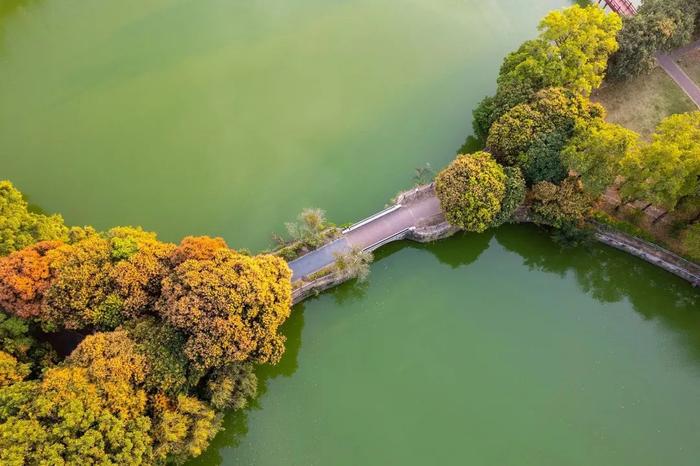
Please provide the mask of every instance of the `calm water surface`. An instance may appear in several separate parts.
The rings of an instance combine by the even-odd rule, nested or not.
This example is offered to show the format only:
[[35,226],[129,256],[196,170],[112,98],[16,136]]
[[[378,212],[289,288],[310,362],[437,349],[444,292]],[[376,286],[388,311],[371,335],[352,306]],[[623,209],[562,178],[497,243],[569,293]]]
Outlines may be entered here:
[[427,247],[405,243],[385,248],[374,264],[369,282],[363,288],[349,284],[296,307],[285,328],[289,349],[280,366],[262,372],[263,390],[255,406],[244,414],[228,416],[225,430],[196,465],[393,465],[660,466],[696,466],[700,457],[700,304],[697,293],[683,281],[623,253],[600,246],[563,250],[534,227],[509,226],[492,233],[454,238]]
[[495,77],[503,55],[534,33],[539,18],[549,10],[567,4],[565,0],[296,0],[0,0],[0,87],[0,178],[10,178],[45,210],[61,212],[70,224],[93,224],[100,228],[126,224],[141,225],[172,241],[188,234],[222,235],[235,247],[261,248],[267,245],[270,235],[304,207],[321,206],[339,223],[362,217],[381,208],[390,197],[411,183],[414,168],[428,162],[439,168],[449,160],[471,130],[471,110],[481,98],[495,89]]
[[[304,206],[323,206],[339,223],[376,211],[394,193],[410,184],[413,168],[428,162],[438,168],[449,160],[470,129],[470,110],[482,96],[493,91],[496,72],[504,54],[535,33],[536,22],[547,10],[568,4],[562,0],[298,0],[100,0],[0,0],[0,178],[11,178],[38,206],[63,213],[69,224],[140,224],[173,241],[187,234],[223,235],[233,247],[263,248],[269,235]],[[225,430],[196,464],[267,465],[628,465],[696,465],[700,454],[700,315],[696,293],[683,282],[632,258],[600,246],[562,251],[541,232],[530,227],[508,227],[485,235],[468,235],[429,246],[398,244],[383,249],[366,286],[347,285],[297,307],[285,328],[289,349],[280,366],[261,370],[261,395],[251,410],[227,417]]]

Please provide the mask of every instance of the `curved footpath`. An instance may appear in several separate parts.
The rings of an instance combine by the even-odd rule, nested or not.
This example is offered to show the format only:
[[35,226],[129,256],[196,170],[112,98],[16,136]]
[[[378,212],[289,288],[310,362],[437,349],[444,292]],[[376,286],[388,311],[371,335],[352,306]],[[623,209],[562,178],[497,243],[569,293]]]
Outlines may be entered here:
[[[353,278],[337,274],[330,274],[305,282],[307,277],[334,264],[338,255],[354,250],[372,251],[389,242],[406,239],[421,242],[428,242],[449,237],[459,230],[446,222],[431,183],[398,195],[392,206],[344,230],[340,238],[289,263],[292,273],[292,281],[302,285],[293,289],[293,300],[295,304],[311,296]],[[700,285],[700,266],[656,245],[598,223],[594,223],[596,240],[629,253],[672,273],[688,281],[694,286]],[[522,218],[523,223],[529,221],[526,214]]]
[[657,54],[656,59],[658,63],[664,70],[700,109],[700,88],[696,82],[691,79],[683,69],[678,65],[677,60],[687,53],[696,49],[700,49],[700,39],[688,45],[667,54]]

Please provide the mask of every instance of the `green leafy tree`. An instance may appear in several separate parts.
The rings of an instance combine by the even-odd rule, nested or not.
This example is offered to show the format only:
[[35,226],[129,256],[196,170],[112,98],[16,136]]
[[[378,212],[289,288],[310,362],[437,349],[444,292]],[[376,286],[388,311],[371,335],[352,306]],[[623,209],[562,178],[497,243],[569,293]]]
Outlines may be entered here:
[[322,245],[326,238],[325,231],[331,226],[327,220],[324,210],[314,208],[306,208],[299,214],[296,222],[288,223],[285,224],[288,233],[292,240],[301,242],[311,248],[316,248]]
[[191,367],[184,353],[186,338],[184,334],[171,325],[152,317],[148,317],[126,323],[124,327],[135,344],[138,352],[145,357],[147,370],[143,384],[145,389],[151,393],[162,392],[170,396],[175,396],[186,392],[197,384],[202,374]]
[[342,275],[356,278],[358,282],[365,282],[369,276],[370,270],[370,265],[373,260],[373,256],[371,252],[362,250],[358,248],[354,248],[347,252],[335,254],[335,266],[338,272]]
[[549,133],[537,135],[525,153],[520,156],[519,164],[522,169],[524,177],[529,185],[533,185],[541,181],[548,181],[557,184],[566,178],[567,174],[567,170],[561,159],[561,152],[569,137],[569,130],[563,127],[561,131],[553,131]]
[[249,399],[253,398],[257,392],[257,378],[252,364],[229,364],[225,366],[217,369],[212,373],[207,382],[206,389],[211,404],[216,410],[231,409],[237,410],[245,408]]
[[24,380],[29,374],[31,370],[30,368],[30,364],[20,363],[15,357],[10,354],[0,350],[0,388]]
[[57,358],[56,354],[48,343],[37,341],[30,333],[30,325],[29,321],[10,315],[0,311],[0,349],[18,360],[21,364],[28,364],[31,369],[36,373],[54,364]]
[[517,105],[528,101],[539,89],[534,88],[526,83],[515,81],[500,84],[495,95],[484,98],[473,111],[473,120],[472,124],[476,136],[480,141],[485,141],[494,122],[509,110]]
[[530,193],[530,197],[532,217],[535,222],[560,228],[565,228],[582,225],[589,213],[592,205],[592,198],[584,191],[580,180],[572,178],[567,178],[559,185],[544,181],[534,185]]
[[27,203],[20,192],[8,181],[0,181],[0,256],[19,250],[36,242],[47,240],[63,240],[67,239],[68,230],[65,226],[60,215],[47,216],[30,212]]
[[551,11],[541,22],[539,27],[541,35],[536,39],[525,42],[517,51],[510,54],[505,60],[499,75],[499,85],[515,81],[528,84],[533,89],[561,86],[582,94],[588,95],[602,83],[609,56],[616,51],[618,46],[615,38],[622,25],[620,18],[616,15],[608,15],[599,8],[592,5],[584,8],[576,5],[562,10]]
[[540,25],[540,37],[523,43],[519,49],[507,56],[500,70],[496,95],[482,100],[473,111],[473,126],[476,137],[485,141],[492,125],[516,105],[529,101],[536,92],[547,87],[563,87],[586,96],[601,84],[610,54],[618,48],[615,37],[622,25],[617,15],[605,15],[599,8],[574,6],[563,10],[552,12],[543,19]]
[[655,53],[667,51],[687,44],[691,40],[695,26],[695,18],[700,10],[700,5],[696,2],[684,0],[645,0],[634,16],[624,18],[623,27],[618,35],[619,49],[610,59],[609,74],[613,79],[627,79],[641,74],[655,67]]
[[493,153],[497,160],[505,165],[521,165],[537,163],[534,158],[538,153],[531,154],[529,159],[527,153],[534,142],[545,139],[552,133],[558,133],[560,138],[567,139],[572,133],[576,123],[580,120],[586,120],[604,115],[604,110],[600,105],[592,103],[584,97],[562,88],[550,88],[539,91],[529,102],[517,105],[507,112],[497,121],[492,126],[487,139],[487,146]]
[[652,143],[642,147],[640,151],[633,151],[622,162],[622,168],[625,181],[622,186],[621,193],[624,199],[643,199],[671,210],[685,197],[700,196],[700,118],[700,111],[686,114],[672,115],[661,122],[653,136]]
[[460,155],[447,167],[440,172],[436,179],[435,189],[445,217],[451,224],[468,231],[482,232],[490,226],[501,209],[501,202],[505,194],[505,188],[506,176],[501,166],[486,151],[468,155]]
[[573,135],[562,152],[562,159],[569,169],[575,171],[582,181],[585,190],[596,197],[612,184],[621,171],[621,161],[639,151],[638,134],[621,126],[605,122],[603,119],[598,118],[590,121],[582,121],[577,127]]
[[499,226],[509,221],[517,209],[524,201],[526,193],[526,187],[525,180],[520,169],[516,167],[505,167],[504,172],[506,176],[504,197],[501,202],[500,210],[493,220],[492,226]]

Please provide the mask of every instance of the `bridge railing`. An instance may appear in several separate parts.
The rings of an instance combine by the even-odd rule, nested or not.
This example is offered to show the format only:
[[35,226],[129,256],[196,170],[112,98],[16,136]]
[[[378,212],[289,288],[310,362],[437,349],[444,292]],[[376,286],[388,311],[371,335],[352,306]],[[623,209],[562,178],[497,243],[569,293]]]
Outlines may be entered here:
[[408,227],[402,230],[376,242],[364,248],[363,251],[367,251],[371,252],[384,245],[388,243],[402,238],[403,236],[411,227]]
[[401,204],[397,204],[389,207],[362,220],[354,224],[342,231],[343,235],[347,233],[363,226],[377,219],[397,210],[403,206]]

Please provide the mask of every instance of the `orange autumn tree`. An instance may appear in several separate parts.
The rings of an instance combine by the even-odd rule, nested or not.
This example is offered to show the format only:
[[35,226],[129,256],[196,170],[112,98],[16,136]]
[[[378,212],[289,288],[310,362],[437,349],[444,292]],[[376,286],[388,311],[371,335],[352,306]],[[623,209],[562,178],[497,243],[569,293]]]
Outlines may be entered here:
[[70,242],[66,243],[55,241],[38,243],[0,259],[0,306],[21,318],[38,318],[46,330],[55,330],[63,328],[78,330],[88,327],[106,329],[114,328],[122,322],[125,316],[136,317],[154,304],[160,293],[160,281],[169,269],[169,256],[175,246],[157,241],[154,234],[131,228],[114,228],[103,235],[89,229],[72,229]]
[[186,238],[173,254],[174,267],[169,276],[164,279],[161,298],[156,305],[157,312],[165,319],[188,335],[185,351],[186,356],[202,368],[218,367],[232,361],[251,361],[259,363],[277,363],[284,350],[284,337],[278,333],[279,326],[289,317],[291,301],[290,271],[285,261],[277,257],[266,255],[251,257],[228,249],[222,240],[216,244],[207,238]]
[[205,236],[189,236],[182,239],[179,245],[172,253],[170,257],[171,263],[175,266],[179,265],[187,260],[209,260],[213,259],[217,251],[224,249],[229,249],[225,241],[219,237],[214,238]]
[[35,463],[60,464],[85,461],[103,464],[155,464],[184,461],[201,453],[220,429],[222,409],[241,409],[257,391],[254,363],[277,363],[284,350],[284,339],[278,329],[291,312],[291,273],[285,261],[269,255],[253,257],[230,250],[221,238],[187,237],[178,246],[158,241],[155,234],[124,226],[100,233],[89,227],[71,229],[63,241],[41,242],[0,258],[0,307],[14,316],[8,318],[49,331],[72,329],[88,335],[58,368],[50,361],[36,365],[31,358],[19,357],[3,343],[0,352],[0,452],[0,463],[19,464]]
[[45,292],[47,291],[54,277],[51,264],[55,257],[52,253],[64,243],[56,241],[44,241],[15,252],[8,256],[0,259],[0,307],[9,311],[19,317],[27,319],[39,316]]

